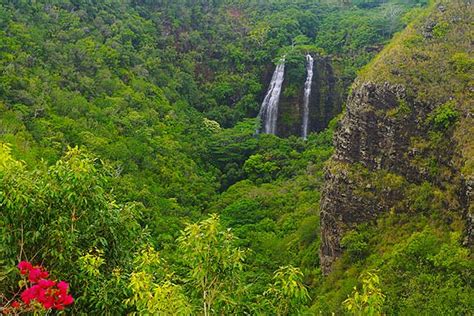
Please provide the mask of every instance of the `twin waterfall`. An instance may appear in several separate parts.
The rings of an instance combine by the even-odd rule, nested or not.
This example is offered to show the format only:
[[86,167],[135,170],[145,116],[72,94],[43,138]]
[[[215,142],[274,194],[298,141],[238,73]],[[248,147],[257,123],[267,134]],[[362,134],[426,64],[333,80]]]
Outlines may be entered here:
[[308,130],[309,116],[309,103],[311,92],[313,73],[314,60],[312,56],[308,54],[306,57],[307,63],[307,78],[305,82],[304,91],[304,102],[303,113],[302,134],[302,138],[307,139]]
[[267,93],[264,99],[261,107],[260,112],[258,117],[263,121],[263,133],[272,134],[276,134],[277,125],[278,107],[280,97],[281,89],[284,78],[285,61],[286,60],[282,59],[276,68],[273,74],[271,82]]
[[[268,91],[262,103],[258,118],[263,122],[262,130],[261,132],[269,134],[276,134],[277,130],[278,107],[279,103],[282,86],[284,79],[285,59],[282,59],[278,65],[277,65],[272,77]],[[309,103],[311,92],[314,60],[311,55],[307,54],[306,59],[307,63],[306,67],[307,71],[307,76],[304,87],[303,112],[302,132],[302,136],[305,140],[308,134],[309,116]]]

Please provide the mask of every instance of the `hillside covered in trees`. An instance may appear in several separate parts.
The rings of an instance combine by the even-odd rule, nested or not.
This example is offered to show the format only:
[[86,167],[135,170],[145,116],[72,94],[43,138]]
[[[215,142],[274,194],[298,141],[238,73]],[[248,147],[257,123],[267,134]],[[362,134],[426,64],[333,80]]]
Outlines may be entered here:
[[[102,315],[332,315],[409,315],[413,314],[462,315],[474,311],[472,243],[474,239],[472,207],[472,80],[474,67],[471,48],[473,8],[469,1],[380,0],[324,1],[297,0],[261,1],[218,0],[208,1],[67,1],[0,1],[0,313],[13,314],[42,312]],[[265,133],[264,101],[275,108],[275,132]],[[308,135],[301,136],[306,114]]]

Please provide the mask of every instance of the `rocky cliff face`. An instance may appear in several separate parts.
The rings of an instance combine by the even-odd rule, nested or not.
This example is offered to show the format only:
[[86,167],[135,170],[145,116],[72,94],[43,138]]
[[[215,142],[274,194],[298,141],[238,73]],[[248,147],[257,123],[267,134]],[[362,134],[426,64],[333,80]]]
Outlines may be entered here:
[[417,115],[413,109],[406,109],[406,113],[391,116],[386,114],[387,111],[398,111],[400,104],[408,104],[405,88],[400,85],[391,85],[387,83],[381,85],[370,82],[366,82],[355,88],[348,99],[346,112],[340,124],[334,140],[335,150],[331,164],[326,173],[326,182],[321,205],[321,221],[322,243],[320,257],[321,266],[324,272],[328,273],[334,260],[340,256],[342,252],[340,241],[344,233],[360,223],[372,220],[385,210],[389,210],[400,195],[395,188],[388,188],[380,195],[376,191],[375,184],[371,183],[370,178],[356,179],[361,175],[357,165],[369,171],[380,170],[387,170],[401,174],[406,178],[416,181],[420,173],[412,168],[405,157],[410,151],[409,145],[411,137],[423,133],[418,127]]
[[[344,116],[335,135],[335,152],[326,172],[326,181],[321,204],[321,235],[320,262],[323,273],[328,274],[334,263],[344,252],[341,241],[345,233],[353,229],[360,223],[373,221],[382,214],[389,212],[435,212],[448,222],[459,216],[464,218],[465,228],[464,244],[469,245],[473,241],[472,170],[472,136],[467,138],[464,134],[473,130],[473,112],[472,93],[468,77],[472,77],[472,59],[469,55],[469,40],[465,39],[472,15],[472,6],[463,1],[452,1],[432,7],[427,14],[412,25],[387,48],[355,83],[348,99]],[[455,64],[459,57],[471,65],[460,70]],[[427,32],[427,24],[431,31]]]

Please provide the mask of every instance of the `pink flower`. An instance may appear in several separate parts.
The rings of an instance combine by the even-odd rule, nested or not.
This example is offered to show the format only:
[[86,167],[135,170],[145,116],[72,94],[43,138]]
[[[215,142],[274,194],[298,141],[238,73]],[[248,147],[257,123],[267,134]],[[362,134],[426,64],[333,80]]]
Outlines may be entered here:
[[54,309],[59,310],[64,310],[65,306],[59,303],[55,303],[54,305]]
[[28,305],[31,301],[35,299],[38,293],[38,289],[40,289],[36,286],[34,286],[32,287],[27,289],[21,293],[21,298],[24,303]]
[[27,272],[33,268],[32,264],[26,261],[21,261],[17,266],[20,271],[21,274],[23,275],[27,273]]
[[33,286],[36,287],[37,287],[37,292],[35,298],[37,300],[42,303],[46,301],[48,299],[47,296],[47,289],[42,288],[38,285]]
[[74,301],[73,297],[70,295],[66,295],[66,296],[63,301],[64,306],[65,305],[69,305],[73,303]]
[[53,287],[57,283],[53,281],[48,279],[41,279],[40,281],[39,279],[38,285],[42,288],[47,289],[45,288]]
[[50,296],[45,299],[40,301],[45,309],[49,309],[55,306],[54,297]]
[[65,295],[67,293],[69,286],[69,284],[68,283],[64,281],[60,281],[57,285],[57,287],[61,293],[61,294]]
[[[23,291],[20,296],[22,301],[27,305],[34,301],[42,305],[45,310],[55,309],[58,310],[63,310],[68,305],[72,304],[74,300],[72,296],[68,294],[69,284],[63,280],[58,282],[48,279],[49,274],[42,266],[32,266],[32,264],[26,261],[23,261],[18,264],[18,268],[21,274],[28,274],[28,279],[31,285],[31,286]],[[11,304],[14,309],[22,306],[19,302],[16,301]]]
[[30,282],[32,283],[36,283],[40,280],[42,273],[41,274],[41,269],[37,268],[34,268],[29,271],[29,275],[28,277]]

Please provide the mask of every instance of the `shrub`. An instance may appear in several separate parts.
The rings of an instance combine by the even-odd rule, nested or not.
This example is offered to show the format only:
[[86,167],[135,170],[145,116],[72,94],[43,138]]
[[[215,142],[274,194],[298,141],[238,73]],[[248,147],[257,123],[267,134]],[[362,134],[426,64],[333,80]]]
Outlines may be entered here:
[[449,29],[449,24],[446,22],[440,22],[436,24],[436,25],[433,29],[433,36],[436,38],[440,38],[444,37],[447,33]]
[[451,61],[451,63],[455,69],[456,73],[460,74],[467,73],[473,70],[474,68],[474,59],[470,57],[467,53],[456,53],[452,56]]
[[[11,158],[9,147],[0,143],[0,208],[2,212],[0,228],[0,255],[1,261],[0,274],[9,273],[8,269],[18,257],[33,258],[39,262],[45,262],[57,275],[68,279],[77,286],[76,295],[83,296],[88,284],[96,282],[95,278],[81,278],[80,258],[86,252],[93,248],[103,249],[104,259],[121,267],[132,255],[131,251],[142,237],[137,220],[139,216],[133,205],[118,205],[108,187],[109,179],[105,165],[76,148],[70,148],[62,159],[50,167],[40,165],[32,171],[28,170],[25,164]],[[101,314],[106,310],[117,312],[118,305],[102,293],[96,299],[101,302],[89,305],[85,299],[78,299],[74,308]],[[0,282],[0,292],[8,293],[16,287],[15,280],[12,276],[4,282]],[[107,287],[108,294],[121,292],[117,288]]]
[[446,130],[454,124],[459,117],[459,113],[456,111],[455,106],[456,105],[454,101],[449,101],[436,109],[428,116],[428,121],[433,128],[437,130]]
[[382,308],[385,300],[385,296],[380,289],[380,280],[377,274],[373,272],[366,272],[361,275],[362,287],[362,293],[355,287],[351,296],[342,303],[350,314],[357,315],[382,315]]
[[304,276],[300,269],[290,265],[288,266],[280,267],[274,274],[273,278],[274,282],[264,294],[265,297],[269,299],[270,303],[276,311],[276,315],[288,315],[292,312],[298,311],[309,299],[308,291],[307,290],[303,283],[303,278]]
[[359,260],[364,258],[368,255],[369,251],[368,239],[366,235],[362,233],[355,231],[351,231],[344,236],[341,241],[341,246],[345,248],[346,252],[352,260]]
[[4,314],[10,314],[31,313],[38,314],[47,313],[52,310],[62,311],[66,306],[71,305],[74,301],[73,297],[69,294],[69,283],[62,281],[55,281],[50,279],[49,273],[44,267],[36,265],[36,266],[27,261],[21,261],[18,265],[18,269],[23,278],[19,283],[21,288],[24,288],[20,294],[21,302],[17,300],[6,306],[0,308],[0,311]]

